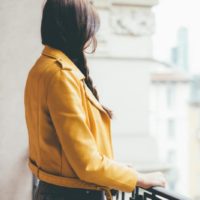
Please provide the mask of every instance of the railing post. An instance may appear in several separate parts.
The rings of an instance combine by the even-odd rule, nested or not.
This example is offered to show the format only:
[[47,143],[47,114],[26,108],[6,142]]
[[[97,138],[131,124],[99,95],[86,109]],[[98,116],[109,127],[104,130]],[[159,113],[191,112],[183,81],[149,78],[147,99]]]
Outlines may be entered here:
[[137,186],[136,188],[132,193],[132,197],[131,195],[130,200],[143,200],[144,199],[142,195],[139,194],[139,189]]
[[122,192],[122,200],[125,200],[125,192]]

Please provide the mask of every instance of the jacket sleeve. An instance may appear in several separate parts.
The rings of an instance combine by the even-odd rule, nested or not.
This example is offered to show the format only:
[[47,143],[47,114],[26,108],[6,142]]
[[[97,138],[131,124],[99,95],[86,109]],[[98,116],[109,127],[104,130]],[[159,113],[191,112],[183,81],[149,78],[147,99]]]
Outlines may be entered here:
[[78,177],[82,180],[87,182],[96,184],[101,186],[105,186],[126,192],[131,192],[135,189],[137,180],[137,173],[134,169],[127,166],[126,165],[109,158],[99,152],[95,143],[94,138],[89,128],[86,123],[86,118],[85,113],[83,109],[81,98],[80,87],[80,82],[76,81],[70,71],[59,70],[54,76],[48,85],[47,104],[48,108],[60,142],[63,149],[65,155]]

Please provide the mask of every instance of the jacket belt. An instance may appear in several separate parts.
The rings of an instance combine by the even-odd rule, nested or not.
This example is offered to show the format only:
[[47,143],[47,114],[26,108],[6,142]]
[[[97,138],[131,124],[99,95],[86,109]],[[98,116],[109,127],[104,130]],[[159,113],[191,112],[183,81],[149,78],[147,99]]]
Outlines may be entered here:
[[40,180],[47,181],[45,182],[51,183],[57,185],[64,186],[68,186],[74,188],[92,189],[95,190],[102,190],[106,193],[105,194],[107,200],[112,200],[113,198],[110,188],[93,184],[88,183],[80,180],[76,178],[63,177],[50,174],[42,170],[37,166],[29,159],[28,165],[34,175]]

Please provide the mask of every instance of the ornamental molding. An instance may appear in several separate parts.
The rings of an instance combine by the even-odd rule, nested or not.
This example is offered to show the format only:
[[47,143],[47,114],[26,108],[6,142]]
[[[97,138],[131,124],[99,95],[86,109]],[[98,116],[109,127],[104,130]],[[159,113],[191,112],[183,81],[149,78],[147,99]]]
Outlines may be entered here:
[[150,7],[155,5],[158,4],[158,0],[111,0],[112,3],[115,4],[127,5],[134,6],[138,5],[139,6],[148,6]]
[[95,6],[100,7],[107,8],[105,7],[110,7],[110,5],[128,6],[138,6],[151,7],[157,5],[159,1],[157,0],[91,0],[91,2],[93,2]]
[[[155,18],[154,14],[151,9],[150,3],[156,2],[154,1],[148,1],[148,7],[145,3],[146,6],[135,6],[134,2],[139,2],[139,1],[130,1],[125,0],[121,1],[107,0],[95,0],[94,4],[98,5],[97,7],[101,20],[101,27],[97,34],[98,44],[97,54],[104,56],[106,55],[110,57],[112,56],[133,57],[149,57],[151,49],[151,44],[150,40],[155,30]],[[141,5],[141,2],[147,2],[147,0],[140,0],[140,5]],[[127,6],[127,3],[131,3],[133,6]],[[138,48],[144,49],[138,52],[137,49]],[[122,47],[118,50],[117,50],[120,45]]]
[[141,36],[152,35],[154,32],[155,26],[155,22],[154,15],[150,10],[132,9],[126,10],[128,9],[112,9],[111,14],[111,29],[114,34],[122,35],[137,36]]

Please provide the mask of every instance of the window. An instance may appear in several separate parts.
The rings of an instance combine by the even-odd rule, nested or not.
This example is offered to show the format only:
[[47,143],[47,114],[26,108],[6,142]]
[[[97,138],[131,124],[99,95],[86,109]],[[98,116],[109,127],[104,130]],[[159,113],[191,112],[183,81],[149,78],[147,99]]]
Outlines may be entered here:
[[166,92],[167,104],[168,108],[172,108],[175,102],[175,84],[173,83],[168,83],[167,86]]
[[175,150],[169,150],[169,152],[167,154],[167,162],[170,163],[174,163],[176,160],[176,154]]
[[167,130],[168,138],[174,138],[175,136],[175,131],[176,133],[175,128],[176,123],[175,125],[175,119],[168,119],[167,124]]

